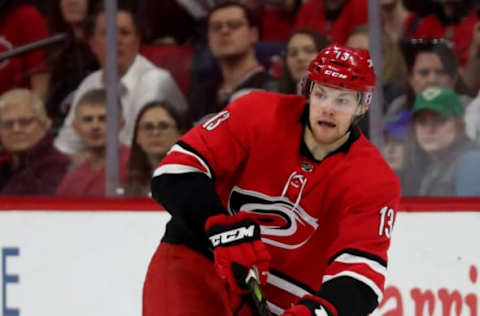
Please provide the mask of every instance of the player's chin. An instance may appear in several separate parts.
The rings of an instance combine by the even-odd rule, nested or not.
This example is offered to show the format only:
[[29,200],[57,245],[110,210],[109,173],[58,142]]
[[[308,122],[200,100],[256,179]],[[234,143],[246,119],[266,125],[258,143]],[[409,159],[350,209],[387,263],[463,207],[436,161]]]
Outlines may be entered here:
[[332,144],[338,140],[339,138],[338,136],[334,135],[327,135],[324,133],[323,133],[319,135],[314,135],[314,137],[317,143],[323,145],[328,145]]
[[324,128],[320,126],[321,127],[314,128],[313,135],[317,142],[323,144],[327,145],[334,142],[340,138],[341,136],[336,128]]

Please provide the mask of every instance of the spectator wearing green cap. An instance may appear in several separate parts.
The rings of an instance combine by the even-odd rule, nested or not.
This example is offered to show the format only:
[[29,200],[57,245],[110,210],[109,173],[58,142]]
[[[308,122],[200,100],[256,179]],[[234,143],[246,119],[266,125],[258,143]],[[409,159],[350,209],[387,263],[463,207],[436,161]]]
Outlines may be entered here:
[[466,137],[464,117],[465,107],[456,93],[449,89],[434,86],[426,89],[416,97],[412,113],[412,123],[414,142],[410,164],[407,169],[407,188],[404,195],[432,196],[480,196],[480,147]]

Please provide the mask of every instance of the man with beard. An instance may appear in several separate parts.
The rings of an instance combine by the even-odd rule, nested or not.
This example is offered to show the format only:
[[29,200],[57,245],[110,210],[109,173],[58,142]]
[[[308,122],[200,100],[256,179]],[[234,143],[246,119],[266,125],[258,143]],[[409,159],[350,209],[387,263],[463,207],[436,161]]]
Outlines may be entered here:
[[254,45],[260,39],[260,32],[257,20],[252,12],[245,6],[236,2],[231,1],[220,4],[212,8],[207,18],[207,25],[208,45],[221,71],[217,76],[210,74],[209,80],[195,83],[189,95],[189,100],[194,121],[198,120],[208,114],[219,112],[223,107],[236,98],[252,90],[278,91],[278,83],[268,74],[255,55]]
[[155,169],[152,181],[152,197],[172,215],[161,242],[151,260],[144,283],[143,302],[143,316],[199,315],[252,316],[257,309],[249,293],[247,276],[257,274],[267,305],[273,315],[292,316],[325,316],[368,315],[381,303],[387,270],[389,244],[400,197],[400,182],[373,144],[368,141],[358,128],[358,121],[367,114],[376,80],[368,51],[333,45],[323,49],[310,64],[309,72],[303,85],[303,96],[263,92],[252,92],[228,105],[221,113],[183,135]]

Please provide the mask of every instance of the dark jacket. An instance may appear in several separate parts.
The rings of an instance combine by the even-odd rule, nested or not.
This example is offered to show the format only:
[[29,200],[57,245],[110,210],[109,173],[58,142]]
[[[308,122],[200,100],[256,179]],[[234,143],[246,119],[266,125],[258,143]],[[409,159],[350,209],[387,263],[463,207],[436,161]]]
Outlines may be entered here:
[[218,88],[223,80],[221,74],[212,74],[211,80],[199,81],[196,85],[192,84],[189,95],[188,95],[193,121],[196,121],[202,118],[206,115],[219,112],[230,102],[233,95],[242,91],[246,92],[250,90],[262,90],[274,92],[278,91],[278,81],[269,74],[265,69],[257,68],[256,70],[249,73],[244,79],[235,89],[232,93],[220,96],[218,93]]
[[59,47],[55,47],[49,56],[49,61],[51,76],[49,89],[47,99],[45,105],[48,115],[52,120],[53,124],[52,128],[55,133],[61,127],[66,116],[71,106],[74,92],[86,76],[99,68],[96,58],[86,43],[75,39],[72,34],[71,37]]
[[21,155],[19,167],[14,170],[11,161],[6,155],[5,159],[0,160],[0,196],[21,196],[30,195],[45,196],[54,195],[58,186],[67,170],[70,163],[70,159],[55,149],[53,145],[53,135],[47,134],[35,147]]
[[410,167],[406,169],[405,178],[404,196],[441,196],[445,197],[462,196],[478,196],[480,193],[480,179],[477,165],[480,161],[480,147],[473,143],[467,139],[463,139],[444,152],[441,160],[433,161],[427,157],[424,153],[418,155],[417,159],[410,162]]

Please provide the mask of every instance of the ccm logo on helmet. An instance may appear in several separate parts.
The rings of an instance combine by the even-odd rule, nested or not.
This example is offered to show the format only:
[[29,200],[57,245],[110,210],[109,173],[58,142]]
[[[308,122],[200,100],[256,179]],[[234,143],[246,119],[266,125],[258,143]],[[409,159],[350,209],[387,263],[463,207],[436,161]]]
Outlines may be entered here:
[[216,247],[221,244],[228,244],[246,237],[254,237],[254,231],[255,227],[253,224],[248,227],[241,227],[228,231],[217,234],[210,237],[209,238],[212,243],[214,247]]
[[344,74],[343,74],[330,70],[329,71],[328,69],[324,71],[324,74],[335,78],[346,79],[348,76]]

